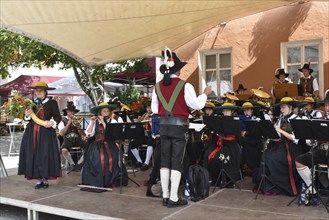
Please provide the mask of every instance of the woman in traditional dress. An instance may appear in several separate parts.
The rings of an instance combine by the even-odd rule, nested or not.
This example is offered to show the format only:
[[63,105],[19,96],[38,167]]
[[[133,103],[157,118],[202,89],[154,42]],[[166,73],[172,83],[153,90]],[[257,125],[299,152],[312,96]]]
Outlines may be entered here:
[[[106,141],[105,136],[106,127],[107,123],[116,123],[116,120],[110,118],[112,107],[108,103],[104,102],[95,107],[91,109],[91,113],[96,116],[91,117],[91,120],[85,132],[88,138],[94,137],[95,139],[88,147],[85,156],[85,160],[81,176],[83,185],[89,185],[99,187],[112,187],[120,185],[120,176],[119,153],[119,145],[112,141]],[[123,180],[123,185],[127,185],[127,176]],[[121,170],[126,173],[124,166]]]
[[[276,107],[280,107],[281,114],[274,126],[280,137],[269,150],[265,151],[265,155],[266,173],[273,184],[266,182],[266,187],[270,187],[265,189],[261,185],[263,192],[278,193],[283,193],[287,195],[297,195],[301,187],[301,180],[296,170],[295,164],[294,162],[297,156],[303,152],[301,147],[297,145],[298,141],[295,137],[292,130],[291,124],[291,120],[299,118],[296,114],[293,113],[293,107],[298,103],[289,97],[285,97],[280,100],[281,101],[273,106]],[[273,183],[274,184],[278,187],[274,187]]]
[[[241,148],[238,142],[239,138],[235,135],[227,135],[223,134],[217,137],[216,134],[212,134],[212,145],[207,149],[205,153],[205,157],[203,161],[203,166],[208,168],[212,184],[215,184],[221,168],[223,164],[226,171],[235,182],[240,179],[241,153]],[[215,111],[220,110],[224,116],[233,116],[234,111],[238,108],[234,103],[225,103],[221,106],[216,108]],[[226,176],[226,182],[218,183],[223,187],[227,186],[229,187],[233,186],[229,179]]]
[[26,127],[21,144],[18,175],[24,175],[28,180],[33,179],[37,180],[35,187],[35,189],[44,188],[48,188],[49,184],[47,179],[55,179],[61,176],[59,147],[55,129],[57,124],[61,121],[61,117],[58,106],[56,101],[47,96],[47,90],[51,90],[56,88],[51,88],[44,82],[38,82],[33,86],[27,87],[29,88],[35,89],[36,98],[33,100],[36,105],[31,109],[26,110],[24,119],[29,121]]

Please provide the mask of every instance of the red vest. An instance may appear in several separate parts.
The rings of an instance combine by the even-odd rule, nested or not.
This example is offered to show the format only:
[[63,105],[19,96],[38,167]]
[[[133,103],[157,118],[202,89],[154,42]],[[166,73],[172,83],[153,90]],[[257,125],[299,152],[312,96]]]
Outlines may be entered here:
[[[185,83],[183,87],[180,91],[172,109],[172,113],[174,117],[185,118],[187,119],[189,115],[189,110],[184,97],[185,91],[184,93],[185,87]],[[163,86],[163,81],[159,81],[160,90],[164,98],[168,103],[170,99],[173,92],[176,87],[176,86],[180,80],[179,78],[172,78],[171,84],[167,86]],[[159,98],[158,97],[159,102],[158,103],[158,113],[160,117],[166,115],[166,111],[161,102]],[[158,93],[157,96],[159,96]]]

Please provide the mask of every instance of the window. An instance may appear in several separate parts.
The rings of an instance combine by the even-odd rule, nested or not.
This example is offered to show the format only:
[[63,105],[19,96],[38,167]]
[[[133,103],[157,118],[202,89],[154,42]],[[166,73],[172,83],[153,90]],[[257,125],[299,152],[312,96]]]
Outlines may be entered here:
[[281,43],[281,64],[289,74],[289,78],[295,83],[297,83],[302,74],[298,69],[302,67],[306,63],[310,63],[310,68],[313,69],[313,73],[311,75],[316,78],[319,84],[320,94],[321,94],[323,87],[323,73],[322,50],[322,40],[308,40],[310,41],[287,42]]
[[199,70],[200,74],[200,82],[202,91],[206,86],[211,85],[213,90],[212,94],[207,97],[213,99],[224,96],[225,93],[232,91],[232,76],[231,53],[231,49],[220,49],[218,50],[209,50],[200,52],[200,61],[201,61]]

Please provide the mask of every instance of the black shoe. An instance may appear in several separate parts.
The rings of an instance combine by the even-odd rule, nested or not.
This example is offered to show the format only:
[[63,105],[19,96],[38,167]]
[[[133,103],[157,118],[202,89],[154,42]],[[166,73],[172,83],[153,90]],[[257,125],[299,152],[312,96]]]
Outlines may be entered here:
[[187,200],[186,200],[179,198],[178,201],[175,202],[171,200],[168,201],[168,206],[166,207],[170,208],[173,208],[186,205],[188,204]]
[[141,167],[140,169],[143,171],[145,171],[149,169],[149,165],[144,163]]
[[44,183],[43,182],[39,182],[41,183],[37,183],[35,186],[35,189],[39,189],[44,187]]
[[47,182],[42,182],[43,184],[43,188],[48,188],[49,187],[49,183]]
[[137,161],[135,168],[141,168],[143,164],[144,163],[138,162]]
[[166,206],[167,208],[168,204],[169,198],[163,198],[162,202],[163,206]]

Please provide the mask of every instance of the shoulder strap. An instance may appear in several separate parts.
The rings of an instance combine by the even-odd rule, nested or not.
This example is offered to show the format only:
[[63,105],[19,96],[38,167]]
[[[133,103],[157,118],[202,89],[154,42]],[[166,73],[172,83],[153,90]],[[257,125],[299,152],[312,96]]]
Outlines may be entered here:
[[169,100],[169,102],[166,101],[162,93],[161,94],[160,86],[160,82],[156,84],[156,88],[157,94],[161,103],[164,107],[167,112],[172,112],[172,110],[173,106],[177,99],[177,98],[185,83],[185,81],[181,80],[180,80],[176,86]]

